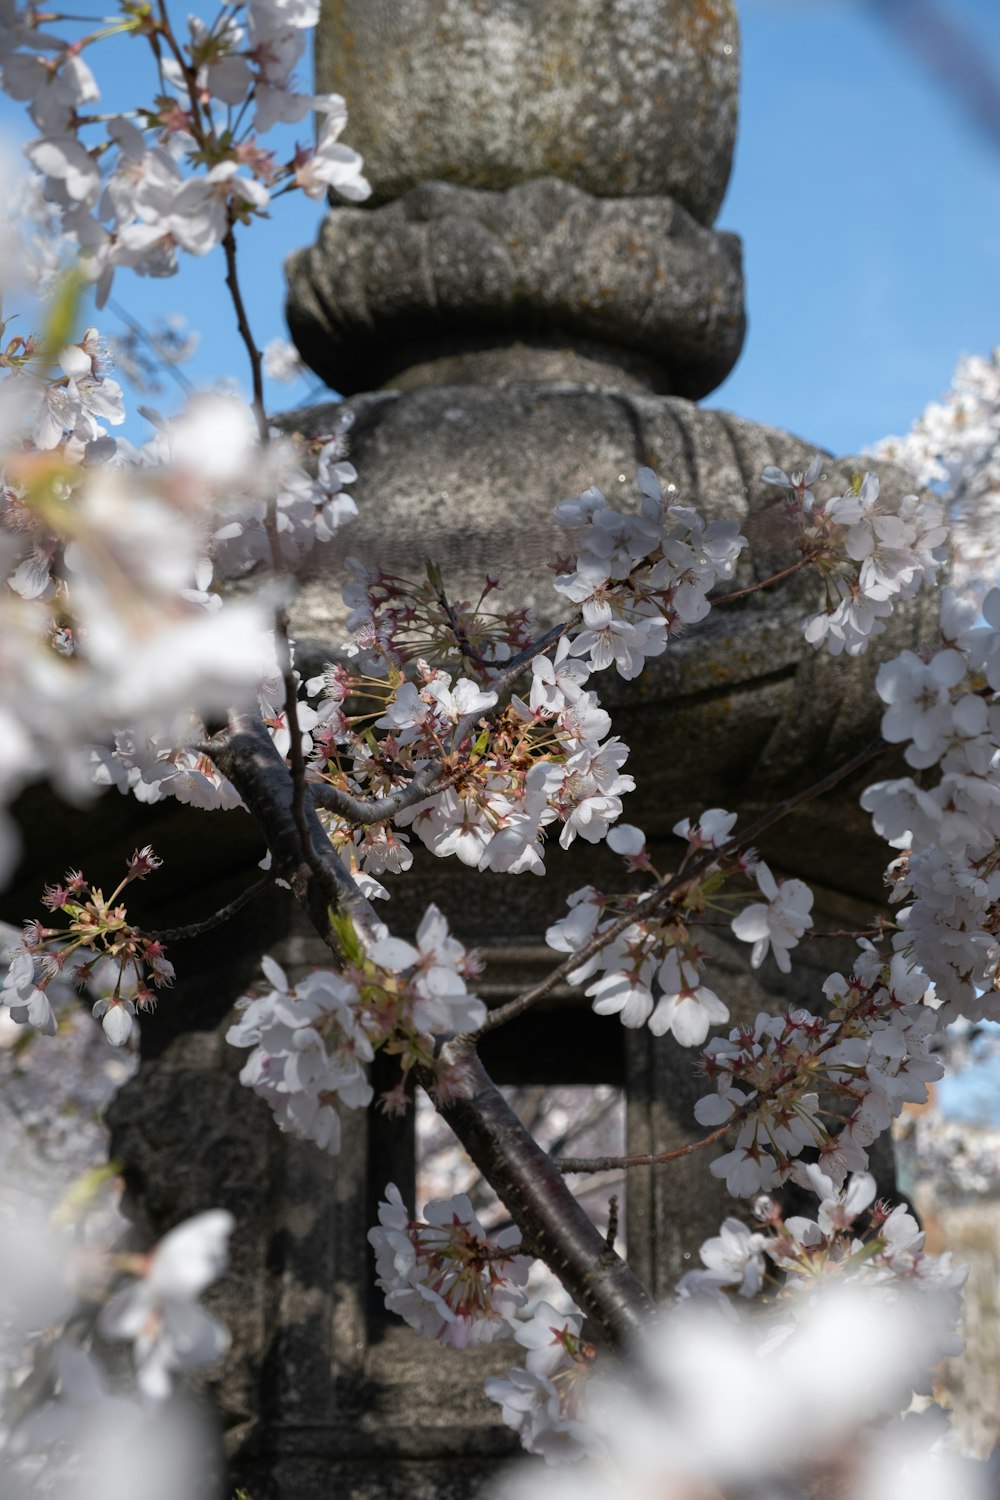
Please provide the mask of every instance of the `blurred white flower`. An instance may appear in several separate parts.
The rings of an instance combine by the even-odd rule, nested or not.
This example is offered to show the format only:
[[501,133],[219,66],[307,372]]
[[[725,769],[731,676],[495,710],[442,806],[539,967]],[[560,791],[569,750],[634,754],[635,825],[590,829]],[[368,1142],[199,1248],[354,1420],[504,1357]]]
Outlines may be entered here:
[[236,1221],[225,1210],[210,1210],[181,1224],[164,1237],[149,1258],[145,1276],[115,1294],[100,1314],[99,1330],[106,1339],[132,1341],[139,1388],[149,1397],[162,1400],[171,1393],[173,1371],[209,1366],[228,1349],[229,1335],[224,1325],[199,1305],[196,1299],[226,1267],[228,1240]]
[[279,383],[290,383],[299,378],[306,376],[308,372],[295,346],[283,338],[276,337],[267,343],[263,351],[263,371],[268,378]]

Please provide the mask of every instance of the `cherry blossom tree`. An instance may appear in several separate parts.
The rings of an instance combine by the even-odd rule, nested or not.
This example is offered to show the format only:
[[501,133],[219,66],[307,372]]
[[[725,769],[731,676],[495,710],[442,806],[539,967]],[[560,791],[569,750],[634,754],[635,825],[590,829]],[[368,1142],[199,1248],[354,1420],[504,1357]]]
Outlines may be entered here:
[[[974,1492],[983,1474],[950,1458],[937,1411],[900,1419],[955,1342],[962,1270],[928,1253],[908,1207],[876,1201],[868,1148],[941,1072],[933,1042],[951,1020],[995,1017],[1000,918],[1000,590],[989,588],[993,546],[941,596],[939,641],[881,666],[882,739],[746,827],[730,809],[694,807],[678,825],[675,868],[656,869],[642,829],[621,821],[629,755],[593,685],[608,671],[630,680],[725,602],[811,569],[820,601],[801,628],[816,651],[859,657],[899,605],[939,583],[950,541],[945,501],[923,491],[887,508],[874,470],[827,494],[820,457],[804,473],[763,472],[785,512],[795,560],[747,590],[730,587],[746,542],[735,521],[707,521],[645,467],[622,510],[595,487],[557,507],[568,551],[554,578],[562,622],[539,633],[525,611],[493,609],[491,577],[477,602],[456,602],[433,559],[417,582],[353,561],[343,582],[352,639],[319,676],[300,678],[286,610],[295,566],[354,516],[346,424],[309,443],[271,424],[237,254],[255,219],[285,191],[361,200],[369,193],[340,96],[301,93],[294,79],[317,0],[245,0],[181,29],[165,5],[123,3],[118,17],[69,38],[46,29],[67,22],[10,2],[0,12],[2,88],[26,104],[39,133],[25,150],[36,176],[15,187],[23,207],[5,230],[6,297],[34,291],[47,301],[40,334],[2,333],[3,525],[0,531],[0,790],[5,804],[39,775],[77,796],[113,785],[147,803],[171,796],[202,809],[244,806],[265,835],[271,880],[285,882],[330,950],[329,966],[294,984],[270,957],[228,1036],[246,1054],[240,1080],[269,1103],[277,1127],[337,1154],[343,1113],[372,1105],[368,1066],[380,1050],[399,1059],[398,1109],[421,1088],[508,1211],[514,1228],[489,1233],[466,1194],[411,1206],[390,1183],[370,1238],[387,1306],[425,1337],[459,1348],[510,1337],[515,1363],[485,1391],[537,1463],[509,1479],[512,1492],[797,1493],[817,1484],[900,1497],[917,1467],[950,1493]],[[161,1468],[163,1406],[177,1375],[222,1355],[228,1335],[197,1299],[224,1268],[233,1219],[208,1205],[141,1258],[73,1240],[61,1221],[2,1223],[5,1338],[45,1340],[46,1374],[6,1416],[2,1462],[14,1493],[118,1494]],[[680,1151],[615,1161],[622,1170],[698,1150],[738,1203],[663,1309],[570,1192],[565,1175],[606,1169],[606,1159],[553,1158],[522,1123],[484,1068],[476,1044],[564,983],[581,988],[607,1023],[675,1037],[706,1079],[695,1115],[706,1134]],[[788,971],[812,924],[812,894],[801,880],[779,880],[752,845],[777,820],[877,757],[884,742],[902,747],[911,775],[873,782],[862,801],[889,850],[890,911],[815,1002],[733,1028],[697,938],[705,913],[722,911],[752,964]],[[118,270],[168,277],[182,256],[218,252],[252,376],[253,402],[197,393],[139,449],[110,437],[125,408],[96,327],[73,339],[72,315],[83,284],[102,308]],[[554,959],[546,978],[492,1011],[476,993],[478,966],[432,904],[411,941],[394,932],[380,875],[409,869],[412,840],[473,870],[537,876],[573,842],[604,843],[623,861],[621,890],[578,889],[546,936]],[[128,887],[157,874],[150,847],[123,854],[124,877],[108,896],[77,869],[50,885],[7,960],[0,999],[13,1023],[51,1033],[56,990],[85,989],[109,1044],[119,1047],[175,973],[162,941],[128,919]],[[980,413],[975,448],[938,414],[890,451],[948,490],[967,531],[989,507],[997,396],[996,363],[964,366],[954,403]],[[91,52],[108,32],[127,34],[156,68],[152,102],[127,114],[102,112]],[[211,1481],[212,1457],[199,1430],[186,1430],[158,1496],[193,1495]],[[137,1394],[109,1385],[91,1334],[133,1345]],[[280,161],[262,138],[316,114],[318,141]],[[565,1298],[527,1308],[523,1284],[533,1259],[554,1271]],[[812,1214],[786,1217],[776,1191],[791,1180],[816,1201]],[[17,852],[10,821],[1,828],[4,874]],[[99,1309],[81,1329],[80,1298]]]

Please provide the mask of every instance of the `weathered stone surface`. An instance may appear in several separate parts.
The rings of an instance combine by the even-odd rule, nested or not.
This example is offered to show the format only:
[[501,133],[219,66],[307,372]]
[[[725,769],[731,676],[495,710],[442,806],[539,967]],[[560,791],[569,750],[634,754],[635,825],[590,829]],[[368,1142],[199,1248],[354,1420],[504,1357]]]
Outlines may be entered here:
[[351,115],[346,140],[363,154],[377,203],[398,196],[422,181],[443,180],[478,188],[501,189],[537,176],[557,176],[600,196],[670,194],[707,225],[713,221],[723,197],[731,165],[738,104],[738,25],[733,0],[500,0],[474,4],[459,0],[325,0],[317,42],[317,87],[345,94]]
[[[522,349],[519,362],[508,353],[508,381],[520,365],[520,377],[541,381],[556,372],[539,370],[535,350],[594,349],[653,391],[699,398],[721,383],[739,356],[745,330],[740,242],[736,236],[706,230],[669,196],[600,200],[552,177],[496,193],[427,182],[380,210],[338,208],[328,214],[316,245],[290,258],[287,312],[291,332],[304,358],[328,385],[349,395],[401,378],[413,385],[412,366],[420,362],[419,384],[497,383],[495,364],[461,356],[499,347]],[[445,365],[435,382],[434,361]],[[557,378],[573,378],[557,365]]]

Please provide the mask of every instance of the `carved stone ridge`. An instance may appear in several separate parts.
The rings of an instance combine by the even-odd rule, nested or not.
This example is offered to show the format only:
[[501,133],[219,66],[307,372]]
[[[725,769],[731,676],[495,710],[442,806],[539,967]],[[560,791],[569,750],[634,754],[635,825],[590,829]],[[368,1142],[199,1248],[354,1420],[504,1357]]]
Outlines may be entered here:
[[[288,263],[290,328],[303,357],[330,386],[349,394],[386,384],[415,364],[426,362],[419,384],[496,383],[496,361],[454,360],[459,355],[514,345],[524,350],[520,361],[507,360],[503,376],[539,379],[537,347],[583,346],[605,352],[607,363],[626,366],[633,382],[652,392],[700,398],[722,382],[739,356],[745,332],[741,246],[737,236],[705,229],[671,197],[596,198],[562,181],[547,177],[496,194],[429,182],[379,210],[341,208],[327,215],[317,245],[294,255]],[[434,378],[433,365],[443,364],[442,377]]]

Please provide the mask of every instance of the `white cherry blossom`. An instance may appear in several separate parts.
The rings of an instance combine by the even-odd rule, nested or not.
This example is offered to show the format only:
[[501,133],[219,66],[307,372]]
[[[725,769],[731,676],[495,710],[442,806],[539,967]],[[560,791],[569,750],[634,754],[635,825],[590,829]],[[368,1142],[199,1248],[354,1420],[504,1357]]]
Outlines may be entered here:
[[676,948],[670,948],[657,972],[657,981],[663,993],[648,1020],[649,1029],[659,1037],[670,1031],[682,1046],[700,1046],[705,1040],[711,1026],[725,1023],[729,1018],[729,1010],[712,990],[698,982],[699,976],[694,964],[680,956]]
[[194,255],[205,255],[222,240],[228,228],[228,209],[231,201],[238,212],[265,209],[269,200],[268,190],[255,179],[238,176],[239,166],[235,161],[224,161],[215,166],[202,178],[191,178],[185,181],[173,196],[166,221],[168,231],[180,246]]
[[389,1184],[384,1202],[379,1205],[379,1224],[367,1234],[376,1254],[376,1282],[385,1294],[386,1306],[424,1336],[459,1349],[510,1335],[513,1317],[525,1301],[524,1285],[530,1262],[516,1252],[521,1233],[512,1227],[489,1239],[465,1195],[426,1204],[423,1220],[411,1220],[396,1186]]
[[735,935],[742,940],[753,944],[751,963],[754,968],[759,967],[770,949],[780,970],[785,973],[790,971],[789,952],[812,924],[811,914],[813,895],[804,882],[794,879],[777,882],[765,862],[759,861],[754,872],[759,887],[767,903],[752,903],[732,920],[731,927]]
[[678,1290],[681,1296],[732,1288],[745,1297],[755,1297],[761,1289],[765,1272],[764,1250],[767,1240],[763,1233],[750,1231],[740,1220],[731,1217],[724,1219],[719,1235],[704,1242],[698,1251],[705,1269],[688,1271],[679,1281]]
[[138,1383],[144,1394],[159,1401],[171,1393],[173,1372],[210,1365],[228,1348],[229,1336],[223,1324],[200,1306],[196,1299],[226,1269],[228,1240],[236,1224],[231,1214],[223,1210],[211,1210],[186,1221],[165,1236],[153,1252],[143,1277],[114,1295],[100,1314],[99,1329],[105,1338],[132,1342]]

